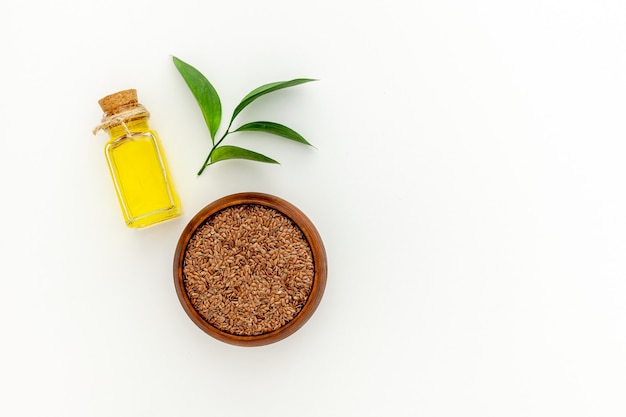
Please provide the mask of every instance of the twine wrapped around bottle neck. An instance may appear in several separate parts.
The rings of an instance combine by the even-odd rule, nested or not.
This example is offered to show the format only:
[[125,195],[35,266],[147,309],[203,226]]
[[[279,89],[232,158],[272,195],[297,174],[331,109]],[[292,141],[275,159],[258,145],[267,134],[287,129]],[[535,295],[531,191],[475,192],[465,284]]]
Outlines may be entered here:
[[150,115],[146,108],[142,105],[138,103],[134,103],[128,106],[118,108],[118,111],[112,114],[104,114],[100,124],[93,131],[93,135],[97,134],[101,130],[106,130],[118,125],[122,125],[126,131],[126,132],[130,137],[131,133],[125,123],[125,122],[142,117],[149,117]]

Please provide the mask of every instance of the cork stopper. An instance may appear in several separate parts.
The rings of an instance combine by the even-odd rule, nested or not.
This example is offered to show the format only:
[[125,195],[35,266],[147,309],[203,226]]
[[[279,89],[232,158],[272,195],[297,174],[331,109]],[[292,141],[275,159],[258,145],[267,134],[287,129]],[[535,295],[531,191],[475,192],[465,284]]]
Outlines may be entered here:
[[112,115],[120,112],[121,110],[126,109],[133,107],[138,104],[137,93],[135,89],[128,89],[107,96],[99,100],[98,102],[103,111],[108,115]]

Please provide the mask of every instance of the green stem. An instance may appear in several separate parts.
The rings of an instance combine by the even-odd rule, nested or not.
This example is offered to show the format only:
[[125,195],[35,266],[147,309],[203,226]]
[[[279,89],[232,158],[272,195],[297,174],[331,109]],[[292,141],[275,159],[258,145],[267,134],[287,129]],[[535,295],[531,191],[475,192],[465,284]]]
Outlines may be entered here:
[[216,144],[214,144],[207,157],[202,167],[197,174],[198,176],[201,175],[207,166],[210,165],[210,160],[213,153],[216,148],[217,148],[230,132],[229,130],[232,123],[232,120],[228,128],[222,137],[218,140]]
[[201,175],[207,166],[210,165],[210,160],[212,155],[214,151],[221,143],[226,137],[230,133],[230,129],[234,120],[234,117],[232,117],[225,132],[222,137],[217,141],[219,142],[213,144],[213,146],[206,159],[202,167],[197,174],[198,176]]
[[199,176],[203,173],[204,169],[208,166],[211,155],[213,151],[214,147],[213,147],[210,152],[205,161],[201,169],[198,171],[197,176]]

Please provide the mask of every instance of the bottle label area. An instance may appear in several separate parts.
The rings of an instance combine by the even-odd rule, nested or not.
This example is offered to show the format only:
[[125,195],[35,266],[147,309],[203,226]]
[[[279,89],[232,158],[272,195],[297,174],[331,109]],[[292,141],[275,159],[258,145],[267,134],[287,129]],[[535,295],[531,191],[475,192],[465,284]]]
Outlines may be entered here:
[[[162,158],[157,138],[150,133],[141,133],[129,137],[125,137],[110,144],[106,149],[107,158],[120,203],[127,224],[132,227],[136,221],[141,221],[140,227],[151,223],[150,216],[162,217],[164,212],[171,210],[177,211],[176,202],[168,176],[165,162]],[[173,217],[169,215],[162,219]]]

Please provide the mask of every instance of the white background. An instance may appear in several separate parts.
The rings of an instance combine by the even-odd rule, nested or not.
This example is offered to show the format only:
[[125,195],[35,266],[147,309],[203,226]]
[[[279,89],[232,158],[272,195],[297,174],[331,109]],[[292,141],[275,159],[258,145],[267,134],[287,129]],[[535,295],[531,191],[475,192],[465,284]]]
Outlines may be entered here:
[[[626,3],[621,0],[562,0],[285,1],[16,1],[6,0],[0,6],[1,223],[0,354],[0,415],[7,416],[481,416],[626,416],[626,204],[625,191]],[[329,265],[327,291],[314,317],[294,335],[269,347],[243,348],[220,343],[201,332],[184,313],[174,291],[171,263],[180,231],[199,209],[221,196],[242,191],[266,192],[289,200],[312,218],[325,242]],[[102,154],[106,136],[90,134],[101,118],[97,99],[125,88],[135,88],[152,114],[151,126],[159,132],[186,212],[181,218],[138,232],[124,226]],[[222,162],[195,176],[208,151],[209,137],[197,105],[171,61],[172,54],[196,66],[215,84],[227,116],[246,93],[263,83],[305,76],[321,80],[262,98],[239,116],[241,122],[264,119],[285,123],[306,136],[318,149],[260,135],[233,136],[232,143],[265,153],[283,163],[277,166],[241,161]]]

